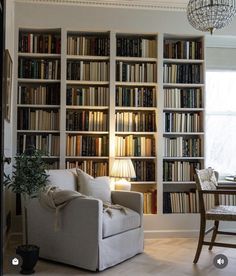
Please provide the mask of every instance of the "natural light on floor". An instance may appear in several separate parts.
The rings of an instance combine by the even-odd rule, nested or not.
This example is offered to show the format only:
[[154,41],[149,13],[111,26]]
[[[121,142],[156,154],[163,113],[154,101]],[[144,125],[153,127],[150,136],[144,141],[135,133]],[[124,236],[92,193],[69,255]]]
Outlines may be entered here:
[[219,172],[221,176],[226,175],[236,175],[236,71],[208,71],[206,74],[206,145],[206,166],[212,167]]

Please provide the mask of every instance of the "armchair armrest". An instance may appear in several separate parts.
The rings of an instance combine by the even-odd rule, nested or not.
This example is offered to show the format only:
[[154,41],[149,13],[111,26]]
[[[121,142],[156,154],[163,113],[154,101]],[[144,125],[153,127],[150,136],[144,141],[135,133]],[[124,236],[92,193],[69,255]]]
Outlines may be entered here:
[[143,194],[138,192],[122,191],[111,191],[111,195],[112,201],[114,204],[118,204],[131,209],[137,212],[142,216],[143,214]]
[[[63,231],[66,233],[77,236],[80,232],[79,238],[84,237],[89,238],[87,236],[96,237],[101,240],[102,234],[102,212],[103,208],[101,200],[89,198],[75,198],[69,202],[66,206],[59,210],[58,217],[60,224],[60,230],[59,232]],[[29,205],[28,212],[29,229],[33,227],[36,233],[39,225],[47,225],[47,231],[54,233],[55,229],[54,224],[55,224],[56,216],[55,211],[52,211],[42,206],[38,200],[39,199],[32,199]],[[37,217],[37,220],[34,218]]]

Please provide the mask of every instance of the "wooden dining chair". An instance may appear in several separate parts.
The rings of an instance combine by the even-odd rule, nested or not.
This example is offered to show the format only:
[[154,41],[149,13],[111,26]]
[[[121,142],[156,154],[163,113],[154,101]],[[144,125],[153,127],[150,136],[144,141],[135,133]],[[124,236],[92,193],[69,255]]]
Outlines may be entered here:
[[[227,232],[218,230],[220,221],[236,221],[236,206],[220,205],[219,195],[236,195],[236,187],[229,186],[219,187],[218,184],[218,173],[211,168],[206,168],[208,169],[196,170],[196,185],[198,193],[199,198],[200,224],[200,230],[198,244],[197,249],[193,263],[197,263],[202,249],[202,245],[208,245],[210,250],[212,250],[213,246],[236,248],[236,244],[216,242],[215,241],[217,234],[230,235],[236,235],[236,232]],[[214,207],[207,210],[204,200],[204,194],[214,194]],[[206,230],[206,220],[210,220],[214,221],[214,225]],[[210,242],[203,239],[209,232],[213,231],[212,236]]]

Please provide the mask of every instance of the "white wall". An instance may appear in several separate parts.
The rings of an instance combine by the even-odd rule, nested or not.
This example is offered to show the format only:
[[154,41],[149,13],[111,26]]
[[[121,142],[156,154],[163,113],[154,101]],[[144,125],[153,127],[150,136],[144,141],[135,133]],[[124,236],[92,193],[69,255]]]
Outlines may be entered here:
[[[14,1],[12,0],[8,0],[5,4],[5,12],[6,20],[5,24],[6,28],[5,35],[5,48],[9,50],[10,55],[13,60],[14,58],[14,31],[13,33],[14,25]],[[7,158],[12,156],[12,123],[5,120],[4,121],[4,154]],[[14,199],[14,195],[11,194],[9,190],[5,190],[4,197],[5,205],[4,203],[5,208],[4,213],[5,217],[4,218],[4,223],[6,220],[6,216],[9,212],[10,210],[14,210],[14,206],[12,206],[12,202],[14,205],[14,200],[12,200],[12,196]],[[11,173],[11,165],[4,164],[4,171],[7,175]],[[14,112],[11,109],[11,113]],[[13,72],[13,77],[14,75],[14,70]],[[11,118],[12,118],[12,114],[11,114]]]

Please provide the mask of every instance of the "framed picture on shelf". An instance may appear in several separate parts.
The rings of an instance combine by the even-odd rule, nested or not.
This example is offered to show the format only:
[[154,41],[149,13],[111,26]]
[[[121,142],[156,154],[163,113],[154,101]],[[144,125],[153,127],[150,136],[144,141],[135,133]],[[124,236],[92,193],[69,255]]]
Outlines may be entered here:
[[13,66],[11,57],[9,51],[6,49],[4,53],[4,66],[3,79],[4,87],[3,87],[5,95],[5,119],[9,122],[10,122],[11,116],[11,99],[12,81],[12,66]]

